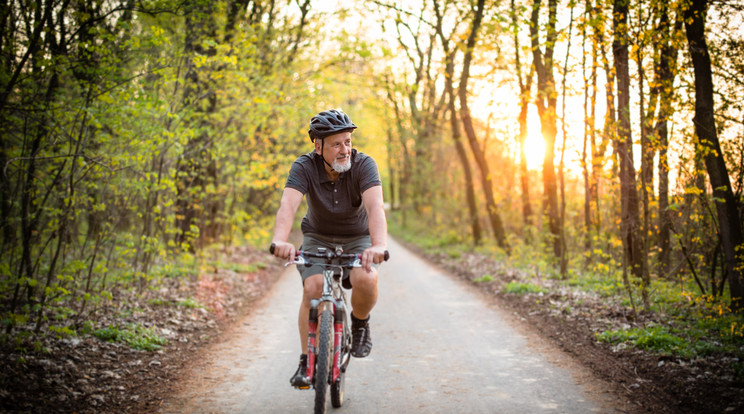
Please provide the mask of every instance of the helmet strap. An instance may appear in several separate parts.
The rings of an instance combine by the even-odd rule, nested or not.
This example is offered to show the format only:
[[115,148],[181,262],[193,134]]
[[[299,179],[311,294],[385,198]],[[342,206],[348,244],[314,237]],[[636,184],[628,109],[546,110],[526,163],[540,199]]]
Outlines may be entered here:
[[331,164],[326,161],[323,153],[324,151],[324,146],[325,138],[321,139],[321,158],[326,165],[331,168],[331,172],[334,172],[335,170]]

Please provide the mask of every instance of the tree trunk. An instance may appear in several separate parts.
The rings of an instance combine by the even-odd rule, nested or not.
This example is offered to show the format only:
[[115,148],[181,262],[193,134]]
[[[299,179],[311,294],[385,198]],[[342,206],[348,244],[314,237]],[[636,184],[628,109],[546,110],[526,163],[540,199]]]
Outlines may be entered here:
[[502,222],[494,199],[492,179],[489,167],[483,151],[476,137],[468,105],[467,94],[467,87],[470,66],[472,59],[472,53],[483,16],[485,0],[478,0],[470,33],[467,42],[465,55],[463,61],[463,68],[458,91],[461,118],[468,141],[481,174],[481,182],[485,193],[487,211],[492,229],[498,245],[508,251],[509,248]]
[[719,142],[715,125],[713,87],[710,58],[705,37],[705,20],[707,8],[707,0],[692,0],[689,8],[685,13],[686,34],[695,76],[695,115],[693,120],[698,141],[697,150],[704,160],[712,189],[717,211],[719,236],[722,244],[728,272],[732,309],[739,309],[743,307],[744,286],[742,282],[742,274],[744,267],[744,241],[737,203],[733,193],[728,173]]
[[482,233],[477,208],[475,193],[475,187],[472,176],[470,165],[465,147],[462,142],[460,126],[457,119],[457,114],[455,103],[457,97],[453,87],[454,71],[454,60],[456,51],[450,51],[449,43],[450,39],[446,38],[442,29],[442,14],[436,1],[434,7],[437,18],[436,30],[440,38],[445,55],[446,60],[445,73],[445,91],[448,101],[448,109],[450,116],[450,124],[452,137],[465,177],[466,198],[468,206],[473,243],[477,246],[481,243]]
[[389,80],[385,79],[385,85],[387,97],[393,108],[393,112],[395,121],[396,131],[399,138],[400,156],[396,157],[401,164],[397,169],[399,171],[398,178],[398,203],[401,213],[402,226],[405,228],[407,224],[407,216],[410,204],[410,199],[409,194],[411,190],[411,158],[408,151],[405,140],[406,134],[400,109],[392,91],[393,87]]
[[670,242],[671,222],[669,207],[669,171],[668,158],[669,134],[667,124],[673,113],[673,104],[674,94],[673,85],[676,72],[677,48],[673,45],[672,36],[681,29],[682,21],[678,16],[671,32],[669,31],[668,2],[664,1],[660,10],[659,32],[663,33],[660,57],[655,69],[661,90],[659,96],[659,111],[654,129],[658,139],[659,153],[658,179],[659,185],[658,245],[660,252],[659,260],[660,268],[660,274],[666,275],[670,268],[671,246]]
[[529,243],[530,233],[529,227],[533,224],[532,219],[532,212],[529,188],[529,178],[525,148],[525,144],[528,133],[527,117],[530,99],[533,72],[532,68],[525,80],[523,78],[520,54],[521,49],[518,35],[519,31],[519,25],[515,0],[511,0],[511,15],[514,34],[515,50],[515,66],[520,93],[519,133],[520,176],[522,212],[525,237]]
[[465,176],[465,183],[467,202],[470,220],[470,224],[474,245],[480,245],[482,238],[482,232],[477,207],[474,186],[475,186],[467,157],[467,153],[465,147],[462,142],[460,130],[460,125],[457,118],[457,112],[455,108],[454,101],[456,97],[453,92],[450,98],[453,102],[451,102],[449,111],[450,113],[450,124],[452,131],[452,138],[462,165]]
[[[615,75],[610,65],[610,60],[606,52],[605,35],[605,16],[599,0],[591,12],[598,21],[593,26],[593,62],[601,61],[607,80],[605,86],[606,106],[607,110],[604,119],[603,128],[598,144],[591,138],[592,150],[592,192],[596,213],[595,229],[598,235],[602,229],[602,218],[600,206],[600,178],[605,167],[607,150],[615,133],[616,114],[615,95]],[[618,175],[615,161],[615,146],[613,146],[613,160],[612,171],[616,177]],[[596,86],[593,100],[596,104]],[[614,224],[614,217],[608,221]],[[614,198],[609,202],[614,205]],[[594,70],[599,69],[597,64]],[[610,207],[610,211],[616,210]]]
[[[176,236],[176,243],[193,251],[194,247],[192,241],[196,235],[191,228],[196,225],[199,212],[213,210],[204,204],[210,201],[205,197],[205,191],[210,181],[217,185],[214,175],[216,170],[211,165],[214,161],[211,156],[211,139],[208,132],[209,116],[216,109],[216,95],[210,88],[207,74],[203,73],[206,69],[197,69],[194,63],[194,57],[199,55],[212,56],[215,52],[212,47],[205,49],[203,45],[207,39],[215,39],[216,33],[212,2],[205,0],[190,0],[184,7],[186,11],[185,28],[185,54],[187,58],[187,68],[183,98],[184,105],[193,109],[195,124],[191,127],[199,132],[186,144],[183,154],[178,162],[177,177],[176,225],[178,229]],[[204,224],[209,219],[200,221]]]
[[[585,205],[584,209],[585,215],[585,249],[592,252],[593,236],[599,233],[599,202],[598,193],[599,171],[602,166],[603,153],[599,155],[597,149],[596,110],[598,83],[599,54],[600,40],[599,35],[600,31],[597,27],[597,22],[584,27],[583,38],[591,40],[590,69],[589,79],[585,79],[585,94],[584,115],[585,119],[584,134],[584,147],[582,153],[582,165],[585,183]],[[593,6],[591,0],[586,0],[585,9],[585,17],[587,21],[596,19],[601,11]],[[589,26],[593,31],[590,37],[587,31]],[[591,256],[587,256],[587,262],[591,261]],[[596,218],[592,211],[596,211]],[[585,59],[587,54],[583,53]]]
[[642,252],[638,233],[639,229],[639,201],[636,186],[636,174],[633,158],[630,113],[630,88],[628,38],[627,31],[628,24],[629,0],[615,0],[613,11],[613,26],[614,30],[613,49],[614,64],[617,82],[618,103],[617,107],[618,123],[616,145],[620,170],[621,202],[621,233],[626,260],[626,265],[630,265],[630,273],[639,279],[643,273],[642,262]]
[[[650,212],[649,205],[650,196],[649,191],[652,187],[652,183],[648,176],[652,177],[653,168],[654,148],[651,144],[649,136],[649,121],[655,112],[658,90],[652,87],[648,107],[649,114],[646,113],[646,103],[644,91],[645,81],[644,54],[645,42],[637,42],[635,49],[638,74],[639,100],[639,107],[641,142],[641,169],[640,173],[641,189],[642,219],[640,231],[636,234],[639,240],[641,259],[641,273],[642,277],[641,288],[643,301],[647,309],[650,305],[648,293],[650,285],[650,273],[648,267],[648,254],[649,242],[648,238],[650,221],[649,216]],[[639,21],[644,21],[642,7],[639,3],[638,14]],[[642,25],[638,30],[646,30]]]
[[567,140],[566,117],[566,96],[567,88],[566,84],[571,43],[574,9],[575,5],[571,3],[567,46],[567,50],[563,68],[562,87],[562,110],[561,108],[562,118],[561,122],[562,128],[562,141],[559,165],[560,199],[560,240],[561,244],[560,271],[563,278],[567,278],[567,270],[568,262],[566,252],[566,233],[565,229],[566,213],[565,185],[564,166],[564,160]]
[[557,0],[548,0],[549,18],[544,54],[540,51],[538,29],[541,0],[535,0],[533,5],[530,29],[532,40],[533,60],[537,77],[537,107],[541,122],[541,130],[545,143],[545,153],[543,163],[543,184],[544,188],[543,203],[543,209],[547,215],[551,241],[555,258],[560,259],[562,255],[562,244],[560,232],[560,222],[558,206],[557,183],[554,161],[555,155],[555,141],[557,134],[557,124],[556,109],[557,103],[556,90],[553,72],[553,50],[556,40]]

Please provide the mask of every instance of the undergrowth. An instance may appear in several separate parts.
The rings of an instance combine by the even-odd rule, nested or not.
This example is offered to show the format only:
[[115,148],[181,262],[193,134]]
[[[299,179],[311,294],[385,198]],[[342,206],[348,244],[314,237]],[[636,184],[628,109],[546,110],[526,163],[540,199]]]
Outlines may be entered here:
[[93,335],[101,340],[126,344],[132,348],[147,351],[154,351],[159,349],[167,343],[166,339],[158,335],[154,328],[150,328],[134,323],[121,326],[110,326],[93,331]]
[[[511,281],[502,287],[502,292],[509,294],[552,294],[551,289],[566,288],[589,292],[605,301],[620,304],[627,314],[643,312],[645,322],[622,329],[613,329],[597,333],[597,340],[619,346],[636,348],[656,354],[692,359],[713,356],[728,356],[737,364],[741,365],[737,371],[744,373],[744,322],[744,313],[729,310],[725,297],[701,294],[696,282],[684,272],[680,272],[675,279],[653,278],[649,288],[649,303],[646,309],[641,301],[640,281],[628,275],[630,286],[625,286],[620,259],[605,251],[616,251],[622,242],[609,236],[593,240],[595,246],[605,246],[568,255],[568,272],[562,276],[548,246],[538,241],[529,244],[520,238],[510,238],[510,251],[508,255],[490,241],[473,248],[471,241],[457,235],[453,229],[442,230],[411,221],[404,229],[398,216],[394,213],[389,216],[390,233],[433,254],[442,254],[457,259],[467,252],[484,255],[502,263],[504,269],[517,270],[509,273],[520,275],[521,280]],[[499,279],[499,274],[484,274],[473,278],[476,283],[489,282]],[[553,283],[542,285],[533,282],[549,278]]]
[[110,269],[104,274],[95,276],[108,281],[107,288],[98,293],[88,293],[76,297],[61,295],[46,307],[45,312],[40,312],[38,304],[34,309],[29,304],[19,312],[0,314],[0,344],[22,352],[43,352],[41,344],[46,337],[59,339],[92,336],[100,339],[124,344],[135,349],[149,351],[158,350],[166,341],[153,329],[134,324],[103,326],[107,311],[116,308],[116,317],[130,317],[135,313],[144,311],[135,303],[140,299],[145,299],[147,304],[156,306],[217,311],[211,307],[212,303],[205,302],[206,298],[188,297],[176,300],[161,298],[158,292],[164,284],[179,283],[189,283],[198,279],[199,275],[216,272],[220,269],[238,273],[254,273],[267,267],[267,263],[235,263],[220,259],[219,247],[211,247],[198,254],[182,253],[173,255],[153,265],[146,274],[135,274],[135,272]]
[[546,293],[549,291],[545,288],[531,283],[509,282],[504,287],[502,290],[504,293],[519,294],[526,294],[535,293],[537,294],[542,293]]

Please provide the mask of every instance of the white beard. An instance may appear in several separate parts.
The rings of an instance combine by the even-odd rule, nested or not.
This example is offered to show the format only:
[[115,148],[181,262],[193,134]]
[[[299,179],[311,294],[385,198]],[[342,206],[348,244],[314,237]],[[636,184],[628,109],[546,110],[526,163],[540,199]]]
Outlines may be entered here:
[[334,170],[339,173],[343,173],[349,171],[351,167],[351,160],[350,156],[348,160],[349,161],[344,164],[340,164],[335,158],[332,164],[333,171]]

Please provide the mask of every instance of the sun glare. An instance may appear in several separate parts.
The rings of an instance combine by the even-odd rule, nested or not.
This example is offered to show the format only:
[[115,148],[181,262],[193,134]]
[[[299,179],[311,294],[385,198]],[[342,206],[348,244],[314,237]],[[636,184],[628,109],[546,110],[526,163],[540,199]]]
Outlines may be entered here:
[[536,170],[542,167],[543,160],[545,152],[545,142],[541,134],[539,123],[537,126],[531,125],[530,126],[528,135],[525,141],[525,153],[528,169]]

